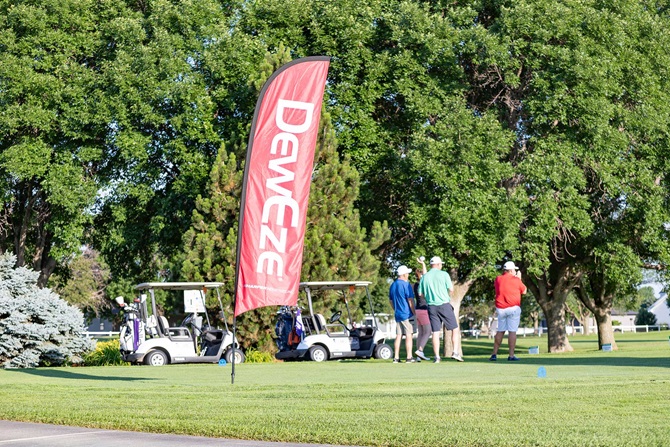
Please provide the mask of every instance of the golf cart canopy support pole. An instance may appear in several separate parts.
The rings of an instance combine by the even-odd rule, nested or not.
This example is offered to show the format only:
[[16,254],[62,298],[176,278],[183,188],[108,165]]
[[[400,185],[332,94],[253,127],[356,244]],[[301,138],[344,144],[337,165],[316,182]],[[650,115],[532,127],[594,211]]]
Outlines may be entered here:
[[[202,304],[205,310],[204,311],[208,327],[211,328],[211,323],[208,314],[206,304],[206,287],[202,287],[204,288],[199,289],[200,296]],[[201,333],[202,331],[202,326],[200,329]],[[196,312],[193,313],[196,314]]]
[[167,334],[163,333],[163,331],[158,317],[154,291],[154,289],[150,287],[149,291],[151,298],[152,315],[153,317],[156,321],[156,328],[158,332],[161,336],[167,336]]
[[221,312],[221,318],[224,322],[224,325],[226,332],[229,332],[229,329],[225,315],[224,306],[223,308],[222,301],[220,295],[219,289],[217,287],[216,292],[218,301],[220,306]]
[[313,323],[313,326],[316,330],[317,334],[320,334],[319,327],[317,323],[316,319],[314,315],[312,301],[311,292],[309,287],[305,287],[305,291],[308,299],[308,303],[310,315],[311,318]]
[[347,297],[348,290],[341,290],[342,297],[344,300],[345,306],[347,313],[349,324],[352,325],[353,321],[350,310],[348,296]]
[[367,287],[366,285],[365,289],[368,301],[370,306],[370,310],[373,318],[373,324],[376,329],[379,329],[377,322],[376,316],[374,311],[374,307],[371,298],[368,285]]

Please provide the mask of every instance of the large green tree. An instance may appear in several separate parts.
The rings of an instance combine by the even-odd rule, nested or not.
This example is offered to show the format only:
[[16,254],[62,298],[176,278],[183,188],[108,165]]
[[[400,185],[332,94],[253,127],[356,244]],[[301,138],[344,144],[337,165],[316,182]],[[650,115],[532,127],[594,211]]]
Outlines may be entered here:
[[[38,284],[45,285],[50,274],[75,254],[87,237],[109,262],[115,281],[171,276],[171,259],[179,252],[181,235],[188,227],[196,196],[204,187],[225,127],[228,131],[243,110],[246,98],[236,90],[249,75],[244,62],[255,55],[250,40],[230,33],[238,5],[231,1],[224,6],[215,0],[168,1],[34,1],[0,2],[0,104],[4,111],[0,119],[0,251],[15,251],[18,265],[29,264],[41,273]],[[94,219],[94,231],[86,232]]]
[[488,2],[479,6],[479,17],[490,33],[498,37],[498,45],[486,47],[489,56],[471,70],[472,104],[480,110],[497,111],[500,120],[517,135],[508,157],[516,173],[508,182],[509,187],[525,191],[527,202],[519,235],[523,255],[525,279],[542,308],[549,327],[549,351],[556,352],[571,350],[565,331],[565,302],[571,290],[586,280],[591,284],[591,305],[604,335],[614,291],[627,289],[638,280],[639,267],[651,258],[661,262],[667,257],[666,202],[667,131],[670,110],[667,95],[667,54],[668,22],[654,10],[635,0],[610,3],[573,1],[550,3],[538,1]]
[[[610,344],[616,349],[610,314],[614,304],[634,295],[636,287],[642,280],[641,267],[667,265],[669,253],[667,222],[670,216],[667,204],[667,157],[668,149],[667,126],[670,120],[667,69],[670,59],[666,52],[659,52],[658,47],[667,47],[670,37],[670,29],[667,21],[634,3],[620,10],[606,11],[610,15],[614,15],[612,33],[621,27],[620,20],[625,20],[626,33],[619,32],[603,42],[605,57],[627,62],[610,68],[604,78],[606,87],[617,94],[602,95],[611,101],[603,113],[615,127],[599,135],[598,154],[585,159],[587,186],[584,191],[589,200],[594,229],[589,238],[580,243],[588,248],[584,258],[584,280],[589,284],[579,286],[580,297],[594,314],[598,323],[599,345]],[[616,17],[625,11],[626,17]]]
[[104,68],[109,59],[108,46],[110,42],[97,26],[104,18],[119,19],[119,12],[93,1],[0,1],[0,107],[3,111],[0,115],[0,252],[15,252],[17,266],[29,266],[39,272],[38,285],[43,287],[58,265],[62,265],[80,246],[98,189],[97,173],[105,156],[105,141],[109,130],[110,118],[104,87]]
[[112,109],[109,134],[107,138],[108,158],[100,173],[102,185],[95,221],[94,242],[109,264],[115,277],[128,277],[140,280],[171,279],[175,276],[173,259],[181,249],[181,235],[188,228],[197,195],[204,188],[221,139],[215,129],[217,112],[214,100],[210,97],[206,59],[212,46],[224,45],[229,18],[217,2],[205,0],[178,2],[160,1],[133,3],[119,20],[113,20],[104,27],[110,36],[115,57],[106,69]]

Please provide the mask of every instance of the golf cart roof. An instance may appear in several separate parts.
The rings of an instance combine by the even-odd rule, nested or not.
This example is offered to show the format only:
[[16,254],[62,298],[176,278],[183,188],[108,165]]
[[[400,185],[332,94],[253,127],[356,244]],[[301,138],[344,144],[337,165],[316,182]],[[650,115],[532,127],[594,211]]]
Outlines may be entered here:
[[339,290],[345,290],[351,287],[367,287],[372,284],[370,281],[324,281],[322,282],[303,282],[299,284],[299,289],[304,290],[308,288],[312,291]]
[[224,284],[220,282],[157,282],[153,283],[142,283],[135,286],[135,290],[147,290],[151,289],[170,290],[196,290],[204,288],[209,289],[216,289],[224,286]]

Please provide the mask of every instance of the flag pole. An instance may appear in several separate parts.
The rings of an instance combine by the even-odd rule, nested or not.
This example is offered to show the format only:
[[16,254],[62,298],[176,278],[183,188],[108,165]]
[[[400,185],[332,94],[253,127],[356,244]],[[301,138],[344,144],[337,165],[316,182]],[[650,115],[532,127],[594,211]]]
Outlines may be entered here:
[[250,164],[253,141],[256,127],[258,110],[263,98],[265,86],[258,99],[254,115],[250,132],[243,176],[243,180],[240,201],[240,210],[238,224],[238,234],[236,252],[236,263],[233,300],[233,331],[232,356],[231,385],[234,384],[235,376],[236,342],[236,330],[237,304],[240,267],[240,260],[242,240],[241,234],[244,222],[245,200],[246,202],[247,188],[248,172]]
[[[283,65],[273,73],[263,86],[258,97],[250,131],[245,162],[240,201],[235,275],[233,301],[233,335],[231,384],[234,384],[235,375],[236,333],[236,319],[237,315],[268,304],[249,304],[246,290],[239,297],[240,272],[243,267],[241,255],[244,235],[249,233],[250,229],[245,229],[245,216],[247,197],[247,188],[252,167],[252,154],[257,128],[261,129],[276,128],[281,131],[270,141],[263,132],[259,142],[261,148],[260,155],[254,158],[256,165],[261,160],[267,164],[269,154],[275,154],[277,149],[276,145],[281,143],[283,156],[290,145],[295,151],[294,163],[297,159],[299,139],[295,134],[303,134],[309,128],[314,129],[311,133],[307,133],[306,141],[310,141],[308,150],[301,150],[302,157],[309,161],[308,168],[302,171],[311,174],[314,148],[327,72],[330,58],[323,56],[313,56],[295,60]],[[305,76],[299,69],[294,75],[293,82],[297,83],[302,80],[305,87],[297,90],[303,94],[300,101],[279,96],[283,91],[279,88],[270,88],[279,77],[301,64],[311,64],[305,66],[310,68],[316,64],[320,67],[316,72],[322,78],[315,85],[313,77]],[[299,243],[291,245],[296,247],[295,252],[302,254],[304,234],[304,223],[309,190],[309,175],[302,175],[301,180],[307,179],[307,196],[296,198],[292,197],[292,192],[288,192],[293,203],[288,205],[283,204],[279,216],[283,216],[283,210],[287,205],[296,214],[293,218],[297,222],[299,217],[298,210],[298,202],[304,201],[302,215],[302,230],[297,232],[300,239]],[[257,266],[250,266],[247,257],[258,255],[246,243],[245,248],[245,268],[242,287],[244,289],[249,281],[262,281],[268,288],[273,285],[256,278],[262,273]],[[274,105],[280,112],[279,118],[273,118],[265,113],[259,122],[259,117],[267,92],[271,92],[270,97],[282,107]],[[304,122],[300,124],[290,124],[283,121],[283,108],[304,111]],[[249,222],[255,223],[261,216],[261,209],[258,205],[263,202],[259,202],[249,215]],[[260,195],[253,186],[251,195],[253,200],[262,200],[264,192]],[[313,109],[318,102],[318,108],[315,114],[316,120],[316,127],[311,126]],[[282,163],[273,168],[272,161],[269,161],[270,168],[278,172],[285,169],[281,167]],[[296,87],[292,84],[287,84],[291,94],[283,93],[289,96],[295,92]],[[299,260],[298,265],[298,279],[291,278],[296,284],[294,293],[297,297],[297,282],[299,282]],[[253,183],[260,178],[258,166],[255,171]],[[278,184],[287,181],[275,179],[274,190],[279,188]],[[287,163],[292,156],[284,157],[283,163]],[[238,310],[238,298],[242,298],[241,305]],[[265,213],[265,204],[262,204],[263,213]],[[291,262],[298,257],[294,255]],[[268,273],[273,274],[272,267]],[[280,206],[275,202],[272,206]],[[281,138],[276,139],[279,134]],[[292,227],[298,225],[294,223]]]
[[235,378],[236,336],[236,326],[237,308],[238,290],[240,266],[242,239],[241,235],[244,227],[244,219],[247,191],[247,186],[252,155],[253,144],[257,126],[258,118],[258,114],[269,83],[273,78],[274,74],[263,86],[259,95],[255,108],[248,140],[247,150],[242,181],[242,189],[240,199],[240,209],[238,223],[238,232],[236,252],[236,261],[233,301],[233,332],[232,355],[231,386],[234,382]]
[[234,384],[235,376],[235,367],[236,349],[235,345],[236,339],[236,317],[234,314],[233,323],[233,332],[232,353],[231,359],[232,361],[231,384],[232,385]]

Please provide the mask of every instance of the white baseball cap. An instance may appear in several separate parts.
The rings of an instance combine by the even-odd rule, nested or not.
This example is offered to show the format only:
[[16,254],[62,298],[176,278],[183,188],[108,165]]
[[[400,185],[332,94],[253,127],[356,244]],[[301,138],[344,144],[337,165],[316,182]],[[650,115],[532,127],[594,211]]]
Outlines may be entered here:
[[520,269],[515,265],[515,263],[511,261],[508,261],[504,264],[503,269],[504,270],[516,270]]
[[433,256],[430,261],[430,265],[441,264],[443,263],[440,257],[438,256]]
[[412,271],[411,269],[404,265],[401,265],[397,270],[397,275],[400,276],[411,273]]

